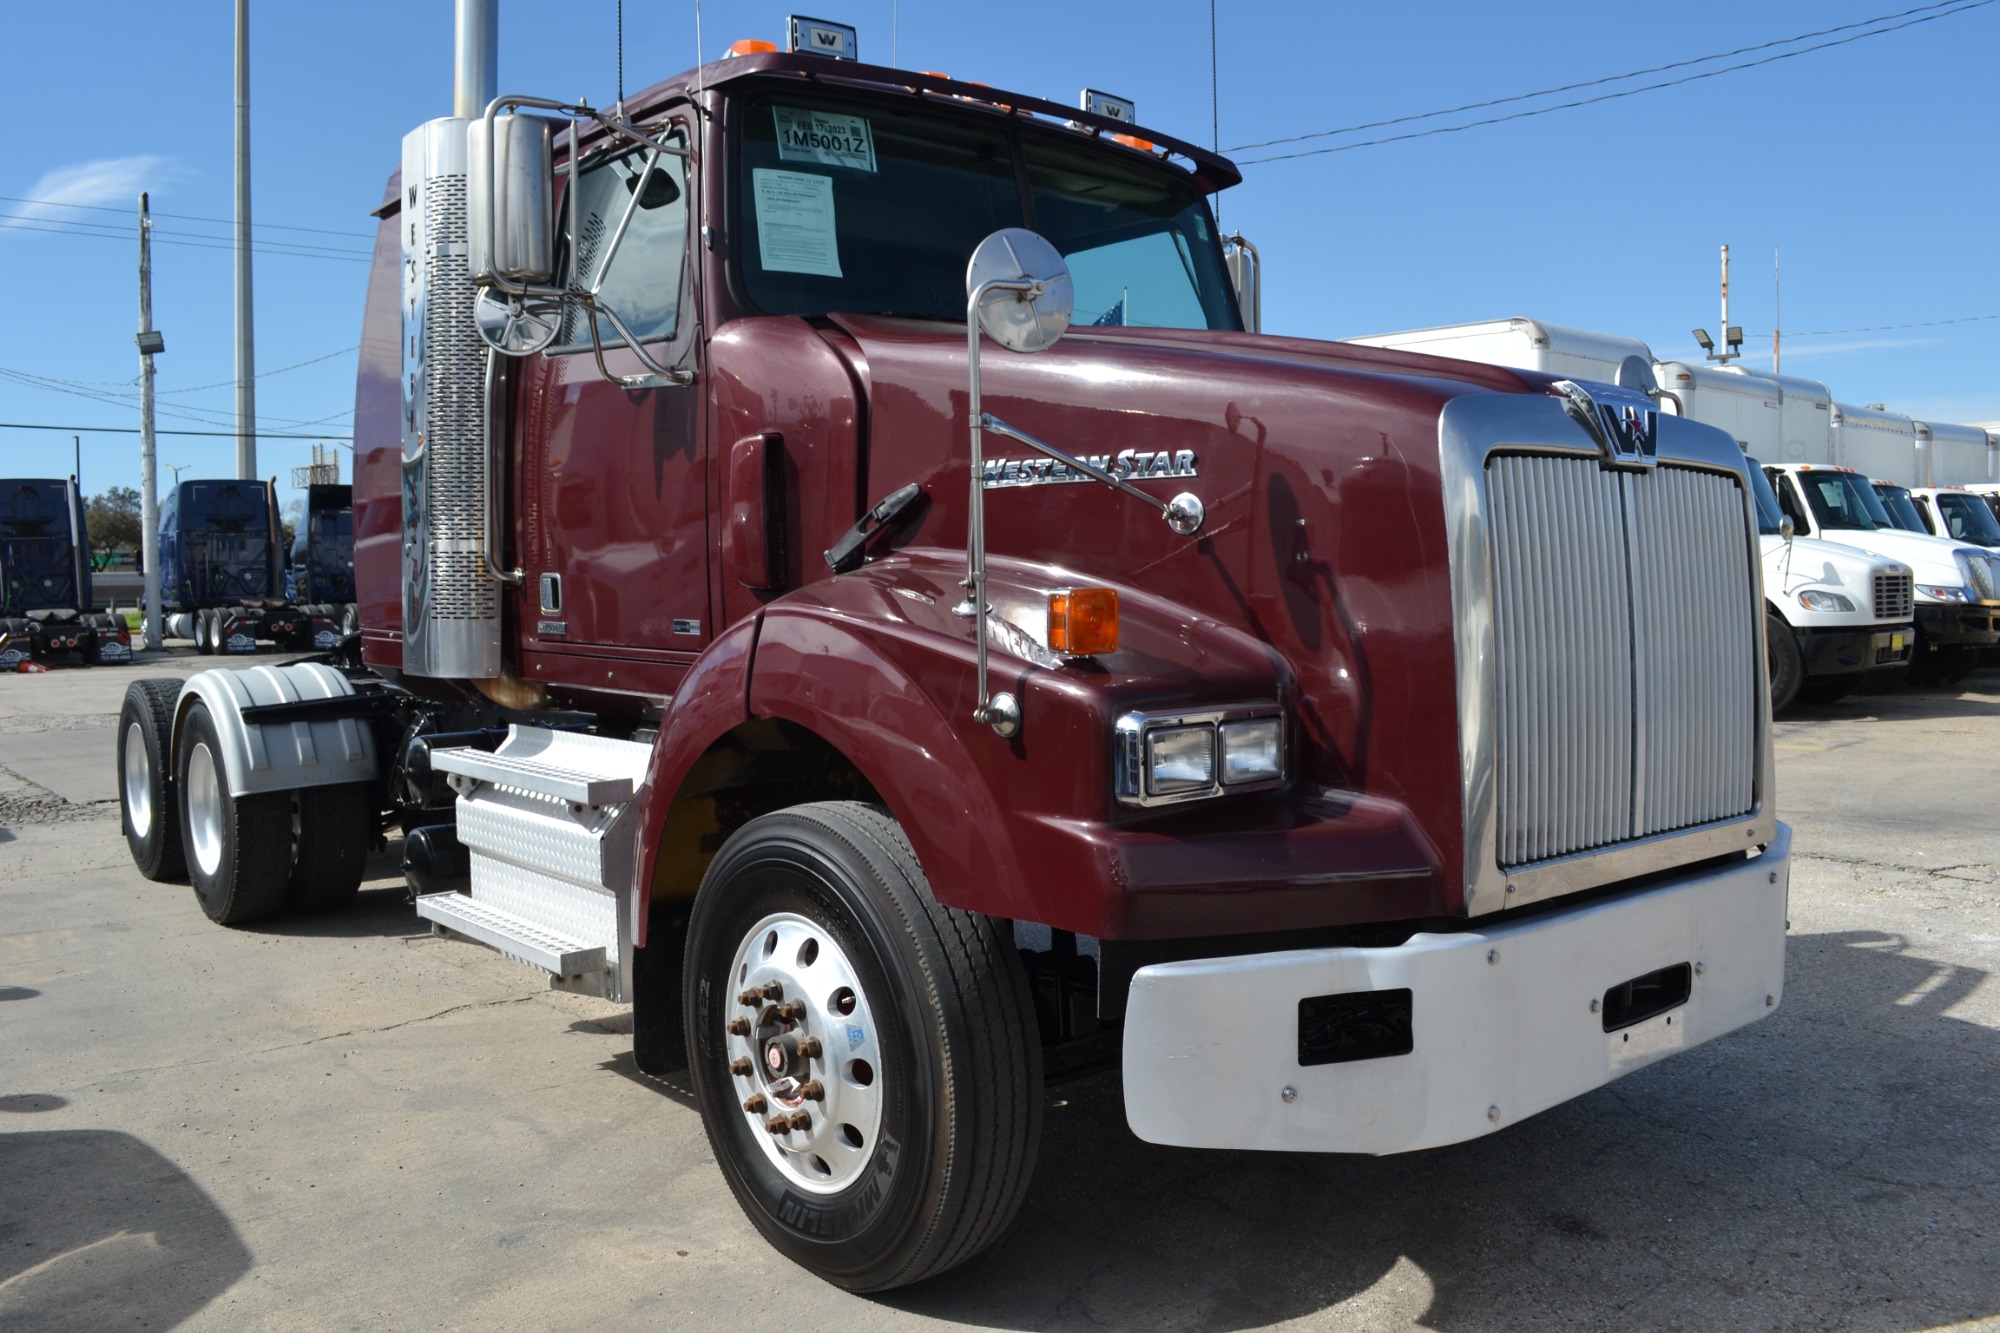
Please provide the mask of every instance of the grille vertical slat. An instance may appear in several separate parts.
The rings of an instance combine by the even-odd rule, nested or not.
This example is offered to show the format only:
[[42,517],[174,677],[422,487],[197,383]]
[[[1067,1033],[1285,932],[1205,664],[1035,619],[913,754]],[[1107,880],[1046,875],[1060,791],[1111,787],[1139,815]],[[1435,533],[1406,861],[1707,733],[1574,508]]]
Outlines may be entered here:
[[1519,866],[1745,813],[1753,804],[1761,662],[1756,648],[1752,557],[1740,488],[1726,475],[1663,467],[1651,472],[1609,472],[1591,458],[1502,454],[1487,467],[1494,575],[1497,735],[1497,856],[1502,866]]
[[1873,580],[1873,604],[1875,617],[1880,620],[1909,619],[1913,613],[1913,578],[1912,574],[1882,571],[1875,574]]

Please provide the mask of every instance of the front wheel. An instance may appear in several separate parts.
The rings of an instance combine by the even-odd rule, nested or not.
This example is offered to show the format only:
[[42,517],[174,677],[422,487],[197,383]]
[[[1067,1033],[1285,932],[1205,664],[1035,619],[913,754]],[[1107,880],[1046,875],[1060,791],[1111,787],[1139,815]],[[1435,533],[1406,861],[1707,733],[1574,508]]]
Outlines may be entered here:
[[1041,1051],[1025,977],[1007,929],[988,918],[938,905],[899,826],[879,807],[843,802],[805,805],[757,818],[733,833],[710,865],[690,914],[684,986],[690,1071],[713,1150],[729,1185],[753,1223],[789,1258],[840,1287],[867,1292],[912,1283],[963,1262],[999,1238],[1017,1211],[1032,1172],[1041,1116]]
[[1778,712],[1789,706],[1798,694],[1804,675],[1803,657],[1791,628],[1781,617],[1767,612],[1766,624],[1768,669],[1772,712]]

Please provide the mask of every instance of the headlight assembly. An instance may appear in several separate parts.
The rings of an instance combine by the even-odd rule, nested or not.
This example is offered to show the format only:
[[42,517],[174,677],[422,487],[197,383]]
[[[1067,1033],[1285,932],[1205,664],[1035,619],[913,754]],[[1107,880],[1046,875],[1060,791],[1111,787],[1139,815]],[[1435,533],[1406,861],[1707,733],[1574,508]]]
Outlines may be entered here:
[[1846,597],[1837,593],[1814,590],[1805,590],[1797,593],[1797,599],[1806,609],[1818,612],[1850,612],[1854,610],[1854,604]]
[[1284,726],[1276,703],[1266,703],[1209,709],[1127,713],[1117,720],[1114,731],[1114,793],[1120,804],[1143,807],[1183,802],[1275,786],[1284,778]]

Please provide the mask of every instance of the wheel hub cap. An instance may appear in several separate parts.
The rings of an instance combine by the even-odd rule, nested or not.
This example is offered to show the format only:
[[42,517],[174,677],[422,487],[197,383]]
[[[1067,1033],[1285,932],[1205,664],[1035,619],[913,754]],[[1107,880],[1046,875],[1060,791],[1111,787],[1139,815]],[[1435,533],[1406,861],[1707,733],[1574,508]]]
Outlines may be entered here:
[[222,856],[223,795],[214,758],[206,743],[197,743],[190,752],[185,783],[189,828],[189,842],[196,862],[204,875],[213,876],[219,869]]
[[831,1193],[853,1184],[870,1161],[881,1126],[883,1094],[878,1036],[870,1005],[848,956],[828,930],[803,916],[784,912],[763,919],[745,935],[732,962],[730,1003],[716,1021],[725,1025],[724,1058],[739,1105],[763,1151],[791,1184],[812,1193]]

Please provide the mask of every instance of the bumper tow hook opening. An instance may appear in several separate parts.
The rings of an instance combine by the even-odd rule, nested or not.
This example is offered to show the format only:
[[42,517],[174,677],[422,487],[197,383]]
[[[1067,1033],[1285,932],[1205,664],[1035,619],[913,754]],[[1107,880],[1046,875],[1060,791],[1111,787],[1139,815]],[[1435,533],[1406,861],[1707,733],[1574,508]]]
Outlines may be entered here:
[[1634,1026],[1685,1004],[1690,996],[1694,969],[1690,963],[1684,962],[1633,978],[1608,989],[1602,1001],[1602,1026],[1604,1032],[1610,1033]]

